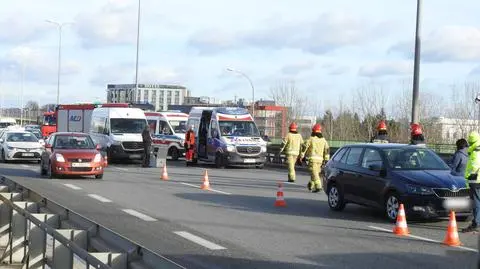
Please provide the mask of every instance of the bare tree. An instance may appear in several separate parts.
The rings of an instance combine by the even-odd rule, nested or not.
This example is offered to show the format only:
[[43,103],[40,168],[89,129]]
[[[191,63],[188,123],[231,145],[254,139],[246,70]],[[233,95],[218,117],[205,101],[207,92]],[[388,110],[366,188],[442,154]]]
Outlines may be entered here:
[[375,125],[378,120],[375,116],[381,114],[387,104],[388,98],[386,93],[386,89],[382,85],[371,82],[370,84],[357,88],[355,94],[355,103],[354,108],[359,114],[361,118],[365,121],[367,129],[368,137],[372,137],[374,135]]
[[278,105],[287,107],[288,109],[287,119],[290,121],[295,121],[299,120],[303,116],[305,116],[308,110],[309,105],[308,96],[304,95],[297,87],[294,81],[280,81],[270,88],[270,96],[275,102]]

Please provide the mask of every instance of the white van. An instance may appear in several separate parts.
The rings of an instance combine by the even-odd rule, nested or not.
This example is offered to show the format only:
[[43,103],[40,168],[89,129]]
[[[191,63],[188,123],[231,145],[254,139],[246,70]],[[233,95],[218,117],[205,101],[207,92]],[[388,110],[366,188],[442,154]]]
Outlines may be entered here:
[[3,117],[5,118],[0,118],[0,130],[2,130],[10,126],[14,126],[18,124],[14,118]]
[[231,166],[255,166],[261,169],[264,165],[266,160],[267,144],[261,137],[256,125],[248,111],[244,108],[232,107],[193,107],[190,112],[187,126],[194,125],[196,136],[196,149],[194,161],[199,161],[213,163],[218,167]]
[[100,145],[106,151],[109,160],[116,159],[142,159],[143,153],[143,146],[142,133],[145,128],[147,121],[143,110],[136,108],[132,108],[127,104],[106,104],[94,109],[92,113],[91,120],[90,134],[96,143]]
[[185,152],[184,145],[184,140],[187,129],[186,125],[188,118],[188,114],[174,111],[167,111],[163,112],[145,112],[146,117],[151,131],[154,135],[153,143],[154,151],[157,151],[159,145],[168,145],[168,156],[171,156],[172,160],[178,160]]

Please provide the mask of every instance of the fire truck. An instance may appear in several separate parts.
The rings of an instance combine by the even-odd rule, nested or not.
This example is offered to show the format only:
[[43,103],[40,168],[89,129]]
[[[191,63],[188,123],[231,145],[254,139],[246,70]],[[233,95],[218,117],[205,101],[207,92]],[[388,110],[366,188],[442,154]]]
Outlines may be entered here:
[[88,133],[90,129],[90,124],[92,112],[99,104],[72,104],[58,105],[54,111],[44,112],[44,118],[43,123],[41,127],[42,136],[47,137],[51,134],[57,132],[77,132]]

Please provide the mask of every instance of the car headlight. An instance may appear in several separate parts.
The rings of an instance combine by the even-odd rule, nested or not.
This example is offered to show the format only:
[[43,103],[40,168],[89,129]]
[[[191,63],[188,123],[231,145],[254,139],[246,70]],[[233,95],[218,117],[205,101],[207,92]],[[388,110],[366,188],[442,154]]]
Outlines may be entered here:
[[7,146],[7,149],[10,150],[14,150],[17,148],[13,147]]
[[431,188],[427,187],[412,185],[407,185],[407,189],[409,193],[421,195],[429,195],[434,194],[433,190]]
[[65,160],[63,156],[64,155],[62,155],[58,153],[56,154],[55,155],[56,161],[59,162],[65,162]]
[[233,145],[227,145],[226,149],[227,149],[228,152],[234,152],[235,150],[235,146]]
[[262,153],[267,152],[267,147],[265,146],[261,146],[261,151]]
[[99,163],[97,162],[101,162],[101,158],[102,158],[101,154],[97,153],[94,158],[93,161],[94,162]]

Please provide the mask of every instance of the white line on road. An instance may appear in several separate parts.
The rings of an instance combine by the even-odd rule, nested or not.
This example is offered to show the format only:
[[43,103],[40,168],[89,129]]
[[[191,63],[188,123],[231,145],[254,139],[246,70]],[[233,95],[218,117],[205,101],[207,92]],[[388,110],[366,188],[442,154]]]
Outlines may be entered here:
[[[227,195],[231,195],[231,193],[221,191],[212,189],[210,187],[209,191],[215,192]],[[200,188],[201,187],[192,184],[181,182],[181,184],[192,187],[196,188]]]
[[126,168],[125,168],[113,166],[115,169],[122,171],[130,171]]
[[99,195],[93,194],[88,194],[88,196],[99,201],[104,203],[108,203],[112,202],[112,201],[106,198]]
[[295,185],[299,185],[295,182],[283,182],[284,184]]
[[122,209],[122,211],[124,211],[126,213],[139,218],[145,221],[151,221],[149,222],[157,221],[156,219],[144,214],[132,209]]
[[30,168],[30,166],[25,164],[20,165],[25,168]]
[[65,186],[74,190],[80,190],[83,189],[75,185],[71,184],[62,184]]
[[174,233],[184,238],[202,246],[207,248],[211,250],[221,250],[226,249],[225,247],[221,246],[209,241],[197,236],[185,231],[176,231]]
[[[413,235],[410,234],[405,236],[416,239],[434,243],[442,244],[442,242],[440,241],[427,238]],[[367,226],[372,229],[373,229],[390,233],[392,233],[392,230],[374,226]],[[456,248],[474,252],[478,252],[478,250],[476,249],[466,247],[462,246],[456,246]]]

